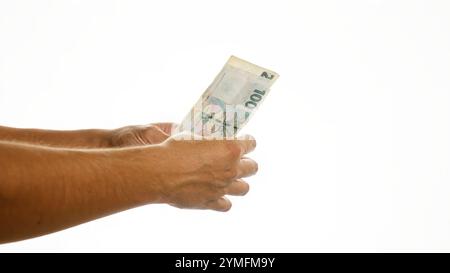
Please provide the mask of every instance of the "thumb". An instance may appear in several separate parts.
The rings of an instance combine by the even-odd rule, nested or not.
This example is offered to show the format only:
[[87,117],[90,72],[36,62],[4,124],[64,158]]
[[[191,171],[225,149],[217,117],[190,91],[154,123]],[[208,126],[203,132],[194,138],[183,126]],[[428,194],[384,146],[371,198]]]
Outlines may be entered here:
[[170,135],[156,126],[149,126],[145,128],[144,127],[143,132],[141,132],[142,137],[142,141],[146,143],[143,144],[158,144],[164,142],[168,137],[169,139]]
[[165,122],[161,123],[156,123],[150,124],[157,127],[165,133],[169,135],[173,135],[176,131],[176,130],[179,125],[175,123],[169,122]]

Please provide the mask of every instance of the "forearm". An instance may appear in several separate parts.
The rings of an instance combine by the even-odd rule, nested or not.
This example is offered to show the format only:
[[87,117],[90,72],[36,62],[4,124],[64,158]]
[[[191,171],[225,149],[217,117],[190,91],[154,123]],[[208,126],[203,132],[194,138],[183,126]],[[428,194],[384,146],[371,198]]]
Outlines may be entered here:
[[0,126],[0,141],[22,142],[31,144],[48,146],[53,147],[82,148],[103,148],[111,146],[110,139],[110,130],[95,129],[62,131],[54,130],[32,129],[23,129]]
[[[68,150],[0,142],[0,243],[28,238],[53,232],[123,210],[146,204],[159,202],[160,195],[156,173],[160,147],[154,146],[138,149]],[[147,153],[145,161],[140,160],[140,155],[143,151],[155,154],[149,157]]]

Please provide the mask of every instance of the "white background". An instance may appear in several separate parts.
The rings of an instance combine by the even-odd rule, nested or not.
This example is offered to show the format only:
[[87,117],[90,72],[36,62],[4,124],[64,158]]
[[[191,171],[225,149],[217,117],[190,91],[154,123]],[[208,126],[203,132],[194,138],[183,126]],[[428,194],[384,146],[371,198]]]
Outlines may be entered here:
[[245,198],[233,198],[234,206],[229,213],[183,210],[161,205],[151,205],[131,210],[44,237],[0,246],[0,252],[19,251],[143,251],[147,252],[200,251],[449,251],[450,244],[450,1],[318,1],[238,1],[184,0],[174,1],[14,1],[0,0],[0,125],[62,129],[91,128],[113,128],[125,125],[164,121],[179,122],[232,54],[276,71],[281,75],[266,100],[244,131],[257,137],[258,147],[253,156],[260,164],[259,174],[249,179],[252,189]]

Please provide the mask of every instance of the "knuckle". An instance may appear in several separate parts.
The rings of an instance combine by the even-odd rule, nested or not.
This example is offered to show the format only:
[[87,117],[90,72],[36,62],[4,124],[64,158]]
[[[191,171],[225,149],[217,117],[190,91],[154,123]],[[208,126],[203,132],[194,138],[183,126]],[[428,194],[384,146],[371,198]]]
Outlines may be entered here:
[[239,158],[241,153],[241,150],[239,146],[235,143],[231,142],[226,144],[226,154],[230,159],[234,159],[234,160]]
[[143,127],[139,128],[142,132],[147,133],[145,132],[150,132],[154,131],[158,129],[155,125],[147,125],[145,126],[141,126]]
[[225,178],[229,179],[233,179],[233,178],[237,177],[238,173],[237,169],[235,168],[231,168],[227,170],[226,170],[224,174]]
[[226,194],[225,187],[221,185],[216,187],[211,188],[210,192],[209,192],[208,196],[204,196],[209,200],[213,200],[218,199],[225,195]]
[[221,188],[225,187],[229,184],[231,179],[229,179],[227,178],[226,180],[222,179],[216,181],[215,185],[217,186],[215,187]]

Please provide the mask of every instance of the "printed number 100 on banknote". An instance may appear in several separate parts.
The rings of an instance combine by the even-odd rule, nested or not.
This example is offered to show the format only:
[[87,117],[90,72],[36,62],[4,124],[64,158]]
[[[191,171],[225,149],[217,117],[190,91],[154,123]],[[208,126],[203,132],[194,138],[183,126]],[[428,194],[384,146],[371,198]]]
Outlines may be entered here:
[[232,55],[228,61],[188,114],[177,129],[177,132],[190,132],[192,136],[211,137],[218,139],[226,139],[235,138],[240,130],[248,121],[252,115],[261,104],[268,94],[272,85],[278,77],[277,73],[235,57]]

